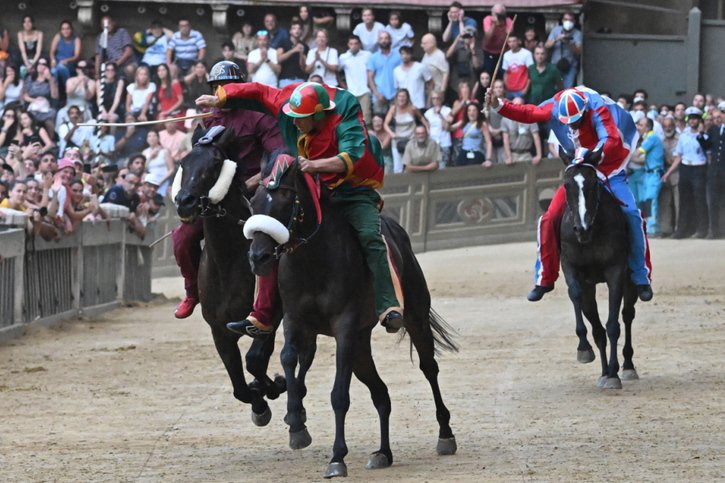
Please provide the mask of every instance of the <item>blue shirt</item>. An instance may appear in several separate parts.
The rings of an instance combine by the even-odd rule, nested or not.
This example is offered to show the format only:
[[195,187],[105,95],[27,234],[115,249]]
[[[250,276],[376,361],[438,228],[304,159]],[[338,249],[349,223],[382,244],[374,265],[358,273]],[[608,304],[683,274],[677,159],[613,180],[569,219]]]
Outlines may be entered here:
[[374,81],[379,93],[383,95],[387,100],[391,100],[395,97],[396,91],[393,71],[398,65],[403,64],[399,53],[393,50],[386,56],[380,51],[374,53],[369,59],[367,63],[367,71],[374,71]]
[[706,164],[707,159],[705,153],[697,139],[698,131],[694,131],[689,126],[681,133],[674,151],[674,154],[682,158],[681,163],[687,166],[701,166]]
[[[456,21],[451,23],[451,27],[450,32],[451,36],[451,40],[455,40],[458,35],[459,35],[460,31],[460,21]],[[472,27],[476,30],[477,25],[476,21],[469,17],[465,16],[463,20],[464,27]]]
[[483,140],[483,135],[481,131],[475,123],[468,122],[463,129],[463,135],[461,148],[466,151],[472,151],[483,152],[483,148],[482,144]]
[[645,159],[644,168],[649,172],[664,170],[664,147],[660,138],[651,131],[646,134],[639,150],[645,153]]
[[178,31],[174,33],[172,38],[167,47],[174,50],[177,59],[196,60],[198,56],[198,52],[203,48],[206,48],[206,43],[201,33],[195,30],[191,30],[189,37],[185,39],[181,37],[181,33]]

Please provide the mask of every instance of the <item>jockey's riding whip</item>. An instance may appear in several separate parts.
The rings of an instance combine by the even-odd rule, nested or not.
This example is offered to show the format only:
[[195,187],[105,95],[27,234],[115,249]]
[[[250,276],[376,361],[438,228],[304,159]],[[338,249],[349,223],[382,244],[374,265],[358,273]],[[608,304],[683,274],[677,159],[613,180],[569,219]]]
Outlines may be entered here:
[[173,230],[172,230],[170,231],[153,242],[149,245],[149,248],[151,248],[158,244],[173,234]]
[[[517,18],[517,14],[515,14],[513,18],[512,23],[511,29],[506,32],[506,37],[501,49],[500,54],[491,79],[491,84],[489,88],[493,89],[492,88],[494,82],[495,82],[498,71],[504,54],[504,51],[507,47],[507,43],[510,33],[513,29]],[[484,110],[488,110],[490,104],[487,102]]]
[[110,123],[111,122],[103,123],[81,123],[77,125],[80,127],[85,127],[89,126],[94,127],[102,127],[106,126],[111,127],[117,127],[138,126],[159,124],[169,122],[183,121],[183,120],[204,118],[210,116],[214,113],[210,111],[202,113],[186,116],[145,121],[124,122]]

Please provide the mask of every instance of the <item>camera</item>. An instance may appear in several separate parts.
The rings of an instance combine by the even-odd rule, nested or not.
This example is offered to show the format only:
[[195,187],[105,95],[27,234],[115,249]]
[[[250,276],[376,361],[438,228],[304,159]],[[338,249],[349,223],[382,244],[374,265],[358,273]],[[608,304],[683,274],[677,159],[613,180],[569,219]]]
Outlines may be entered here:
[[506,15],[503,13],[497,13],[496,16],[499,22],[502,22],[506,20]]
[[47,207],[42,207],[38,209],[34,209],[33,212],[38,212],[41,217],[45,217],[48,213]]

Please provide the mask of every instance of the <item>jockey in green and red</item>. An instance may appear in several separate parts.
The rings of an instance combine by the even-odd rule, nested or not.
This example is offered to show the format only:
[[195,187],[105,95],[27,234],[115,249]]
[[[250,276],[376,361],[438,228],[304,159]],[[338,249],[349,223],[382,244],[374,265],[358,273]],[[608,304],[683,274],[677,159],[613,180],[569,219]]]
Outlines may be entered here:
[[[396,296],[387,257],[387,250],[382,237],[380,215],[378,209],[380,198],[375,189],[382,187],[384,171],[380,144],[376,138],[368,136],[360,106],[355,96],[345,90],[310,82],[278,89],[257,83],[229,84],[219,87],[214,96],[202,96],[195,102],[202,107],[242,108],[259,111],[277,117],[281,134],[288,149],[297,155],[301,170],[312,174],[319,173],[321,180],[327,188],[335,192],[332,201],[344,214],[357,233],[369,268],[372,274],[375,293],[376,312],[384,326],[394,331],[403,325],[402,307]],[[228,324],[230,330],[254,336],[264,335],[272,330],[271,323],[250,317],[246,320]]]

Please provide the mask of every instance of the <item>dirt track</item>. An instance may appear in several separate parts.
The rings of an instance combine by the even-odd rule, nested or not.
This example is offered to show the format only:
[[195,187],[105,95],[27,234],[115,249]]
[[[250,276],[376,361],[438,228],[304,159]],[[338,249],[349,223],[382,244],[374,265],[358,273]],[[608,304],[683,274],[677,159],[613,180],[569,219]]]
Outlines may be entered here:
[[[394,400],[391,431],[395,464],[387,470],[365,471],[368,453],[378,448],[377,419],[366,389],[355,380],[347,428],[349,481],[513,481],[712,481],[725,479],[725,379],[723,369],[725,342],[725,241],[654,241],[655,301],[639,305],[634,327],[635,364],[642,379],[625,383],[622,391],[605,391],[595,387],[600,364],[577,365],[573,316],[563,283],[540,304],[527,303],[522,296],[530,287],[533,244],[527,243],[430,253],[420,256],[438,310],[460,333],[461,352],[440,358],[442,391],[451,413],[460,452],[456,456],[438,457],[435,453],[437,430],[428,384],[408,356],[408,345],[378,329],[373,337],[377,364]],[[322,339],[308,381],[308,426],[314,443],[298,453],[287,448],[287,429],[283,422],[284,397],[272,402],[273,420],[266,429],[252,426],[247,408],[232,397],[231,387],[200,314],[181,322],[172,318],[173,302],[119,310],[97,320],[68,323],[56,330],[39,330],[0,349],[0,481],[52,480],[71,481],[319,481],[331,453],[334,424],[328,398],[333,376],[333,343]],[[180,280],[159,280],[154,289],[172,297],[179,295]],[[277,350],[271,367],[280,372]]]

